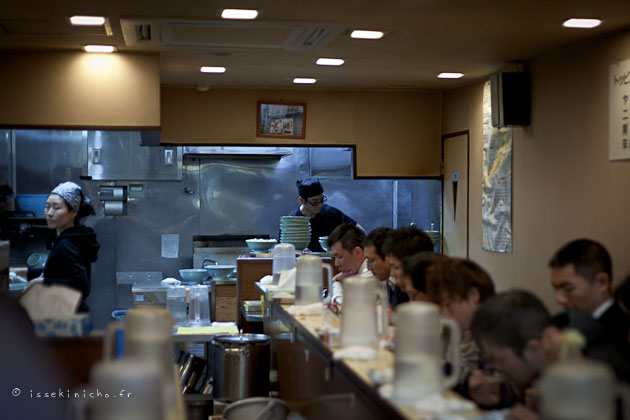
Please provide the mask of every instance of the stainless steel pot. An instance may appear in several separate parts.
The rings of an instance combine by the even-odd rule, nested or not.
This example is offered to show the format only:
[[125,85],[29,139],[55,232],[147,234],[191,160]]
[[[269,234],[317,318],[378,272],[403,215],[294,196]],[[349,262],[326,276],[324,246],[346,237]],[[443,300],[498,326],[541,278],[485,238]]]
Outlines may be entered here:
[[270,361],[270,337],[262,334],[234,334],[232,335],[219,335],[214,337],[212,341],[212,357],[214,373],[214,382],[213,395],[215,400],[226,402],[231,402],[250,397],[259,396],[268,397],[270,385],[269,379]]

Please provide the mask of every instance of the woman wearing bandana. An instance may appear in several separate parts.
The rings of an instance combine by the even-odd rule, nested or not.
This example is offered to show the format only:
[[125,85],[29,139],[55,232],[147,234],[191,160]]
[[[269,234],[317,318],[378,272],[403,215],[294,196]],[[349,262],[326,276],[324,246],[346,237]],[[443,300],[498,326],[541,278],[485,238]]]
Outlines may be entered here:
[[48,227],[57,231],[57,235],[50,250],[43,274],[43,284],[60,284],[79,290],[82,294],[82,300],[78,309],[79,312],[88,312],[86,299],[90,291],[90,266],[97,258],[100,246],[96,240],[96,235],[92,228],[78,224],[83,217],[94,214],[90,201],[83,193],[80,187],[72,182],[65,182],[60,184],[51,191],[47,199],[45,213]]

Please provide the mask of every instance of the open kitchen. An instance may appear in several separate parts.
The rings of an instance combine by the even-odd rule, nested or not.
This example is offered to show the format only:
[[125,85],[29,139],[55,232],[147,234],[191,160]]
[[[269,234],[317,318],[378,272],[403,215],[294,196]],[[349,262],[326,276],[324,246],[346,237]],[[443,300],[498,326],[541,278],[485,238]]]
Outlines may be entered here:
[[[0,283],[3,335],[11,343],[0,353],[3,372],[0,417],[196,419],[443,418],[527,418],[577,418],[574,410],[614,419],[627,381],[627,342],[604,334],[614,357],[592,358],[590,331],[600,331],[599,316],[612,307],[620,308],[615,330],[629,323],[621,295],[630,273],[627,254],[630,152],[626,122],[630,5],[609,1],[577,8],[561,1],[548,11],[532,10],[542,30],[522,29],[524,14],[477,2],[442,13],[434,6],[395,1],[396,12],[352,1],[345,5],[295,5],[267,2],[253,19],[220,17],[221,7],[194,2],[182,11],[167,2],[112,4],[93,0],[87,11],[74,1],[33,11],[12,1],[0,6]],[[491,318],[504,297],[516,315],[520,304],[540,310],[541,336],[529,337],[517,359],[535,365],[522,383],[497,361],[497,344],[486,336],[510,316]],[[88,292],[45,279],[57,260],[64,230],[83,225],[98,243],[98,255],[87,266]],[[602,260],[582,297],[598,302],[580,307],[566,283],[588,277],[567,255],[575,246],[597,247]],[[311,238],[318,213],[334,208],[351,219],[318,238]],[[561,26],[572,16],[600,21],[591,30]],[[462,295],[446,274],[479,281]],[[70,16],[104,17],[97,26],[71,26]],[[478,369],[459,369],[471,347],[479,351]],[[81,49],[91,42],[114,45],[113,53],[88,53]],[[77,215],[88,198],[94,212],[75,224],[62,217]],[[475,395],[470,379],[482,378],[492,397]],[[318,181],[321,188],[304,195],[298,182]],[[312,239],[323,247],[313,253],[302,241]],[[435,35],[449,27],[457,42]],[[596,393],[571,388],[582,380]],[[384,279],[378,276],[380,260],[388,262]],[[84,398],[97,390],[113,398]],[[282,253],[290,267],[276,271]],[[549,340],[554,351],[535,352]],[[571,360],[551,364],[548,354]],[[310,299],[296,291],[308,283]],[[474,305],[452,309],[470,298]],[[579,336],[566,332],[577,324]],[[411,258],[428,251],[428,259]]]

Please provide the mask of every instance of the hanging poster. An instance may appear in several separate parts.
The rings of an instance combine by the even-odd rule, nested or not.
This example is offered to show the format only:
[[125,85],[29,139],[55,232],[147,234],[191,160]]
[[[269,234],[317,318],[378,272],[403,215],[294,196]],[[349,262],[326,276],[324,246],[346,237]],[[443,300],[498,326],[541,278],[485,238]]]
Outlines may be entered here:
[[610,65],[609,88],[609,160],[617,160],[630,159],[630,137],[628,133],[629,129],[630,99],[630,60],[627,60]]
[[484,250],[493,252],[512,253],[511,213],[512,159],[512,128],[496,128],[491,125],[491,104],[490,81],[484,85],[483,98],[483,152],[482,175],[482,245]]

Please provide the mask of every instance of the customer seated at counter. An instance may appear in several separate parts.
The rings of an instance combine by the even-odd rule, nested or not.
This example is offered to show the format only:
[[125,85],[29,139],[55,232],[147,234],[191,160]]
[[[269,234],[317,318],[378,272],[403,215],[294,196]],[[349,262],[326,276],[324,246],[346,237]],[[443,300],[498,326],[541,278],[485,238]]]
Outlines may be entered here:
[[395,280],[397,286],[402,292],[406,293],[406,288],[402,263],[403,259],[423,251],[432,251],[434,246],[429,236],[423,231],[414,227],[406,227],[394,230],[388,237],[383,246],[385,252],[389,257],[391,268],[391,272],[390,276]]
[[325,252],[319,242],[319,238],[323,236],[329,236],[332,231],[338,226],[342,224],[348,224],[357,225],[356,221],[335,207],[325,204],[327,198],[324,194],[323,186],[317,178],[301,179],[296,181],[300,206],[288,215],[293,216],[302,216],[310,218],[311,235],[307,249],[313,252]]
[[376,283],[377,279],[368,268],[365,254],[362,245],[365,238],[365,232],[355,225],[349,224],[342,224],[333,230],[327,239],[327,245],[332,251],[335,264],[339,271],[333,278],[331,304],[336,305],[343,305],[343,288],[342,283],[345,278],[356,275],[364,277],[372,277]]
[[380,227],[373,230],[368,234],[363,242],[364,251],[367,258],[367,267],[380,282],[387,293],[390,311],[395,309],[398,304],[403,303],[409,300],[407,294],[397,287],[394,279],[390,277],[391,271],[391,266],[389,260],[389,256],[385,252],[383,246],[388,237],[394,230],[388,227]]
[[[541,301],[531,293],[523,290],[512,290],[495,295],[487,299],[474,314],[471,325],[472,333],[483,349],[492,359],[498,371],[521,389],[521,402],[513,407],[510,418],[518,420],[535,419],[536,393],[533,384],[547,366],[558,361],[574,358],[588,357],[602,361],[612,367],[620,378],[627,377],[628,367],[614,345],[602,338],[603,327],[582,311],[569,310],[565,315],[568,322],[564,331],[555,325],[554,321]],[[569,329],[576,329],[583,335],[569,332]]]
[[501,383],[483,372],[489,362],[489,357],[483,353],[476,343],[470,328],[474,314],[482,303],[495,294],[494,284],[490,276],[482,267],[470,260],[458,258],[450,258],[437,254],[424,252],[411,258],[424,262],[429,264],[424,271],[424,288],[427,298],[441,307],[443,315],[456,321],[460,328],[462,334],[460,343],[461,363],[460,381],[455,390],[464,396],[473,400],[483,407],[488,408],[494,408],[514,403],[514,393],[511,384]]
[[555,290],[556,301],[565,308],[576,309],[588,313],[602,325],[613,340],[619,351],[630,359],[630,316],[614,301],[612,293],[612,261],[605,247],[599,243],[588,239],[578,239],[570,242],[562,247],[554,254],[549,263],[551,270],[551,283]]
[[402,269],[406,292],[410,301],[429,301],[426,291],[426,271],[431,265],[440,260],[447,257],[441,254],[436,253],[432,251],[423,251],[411,256],[405,257],[402,262]]

